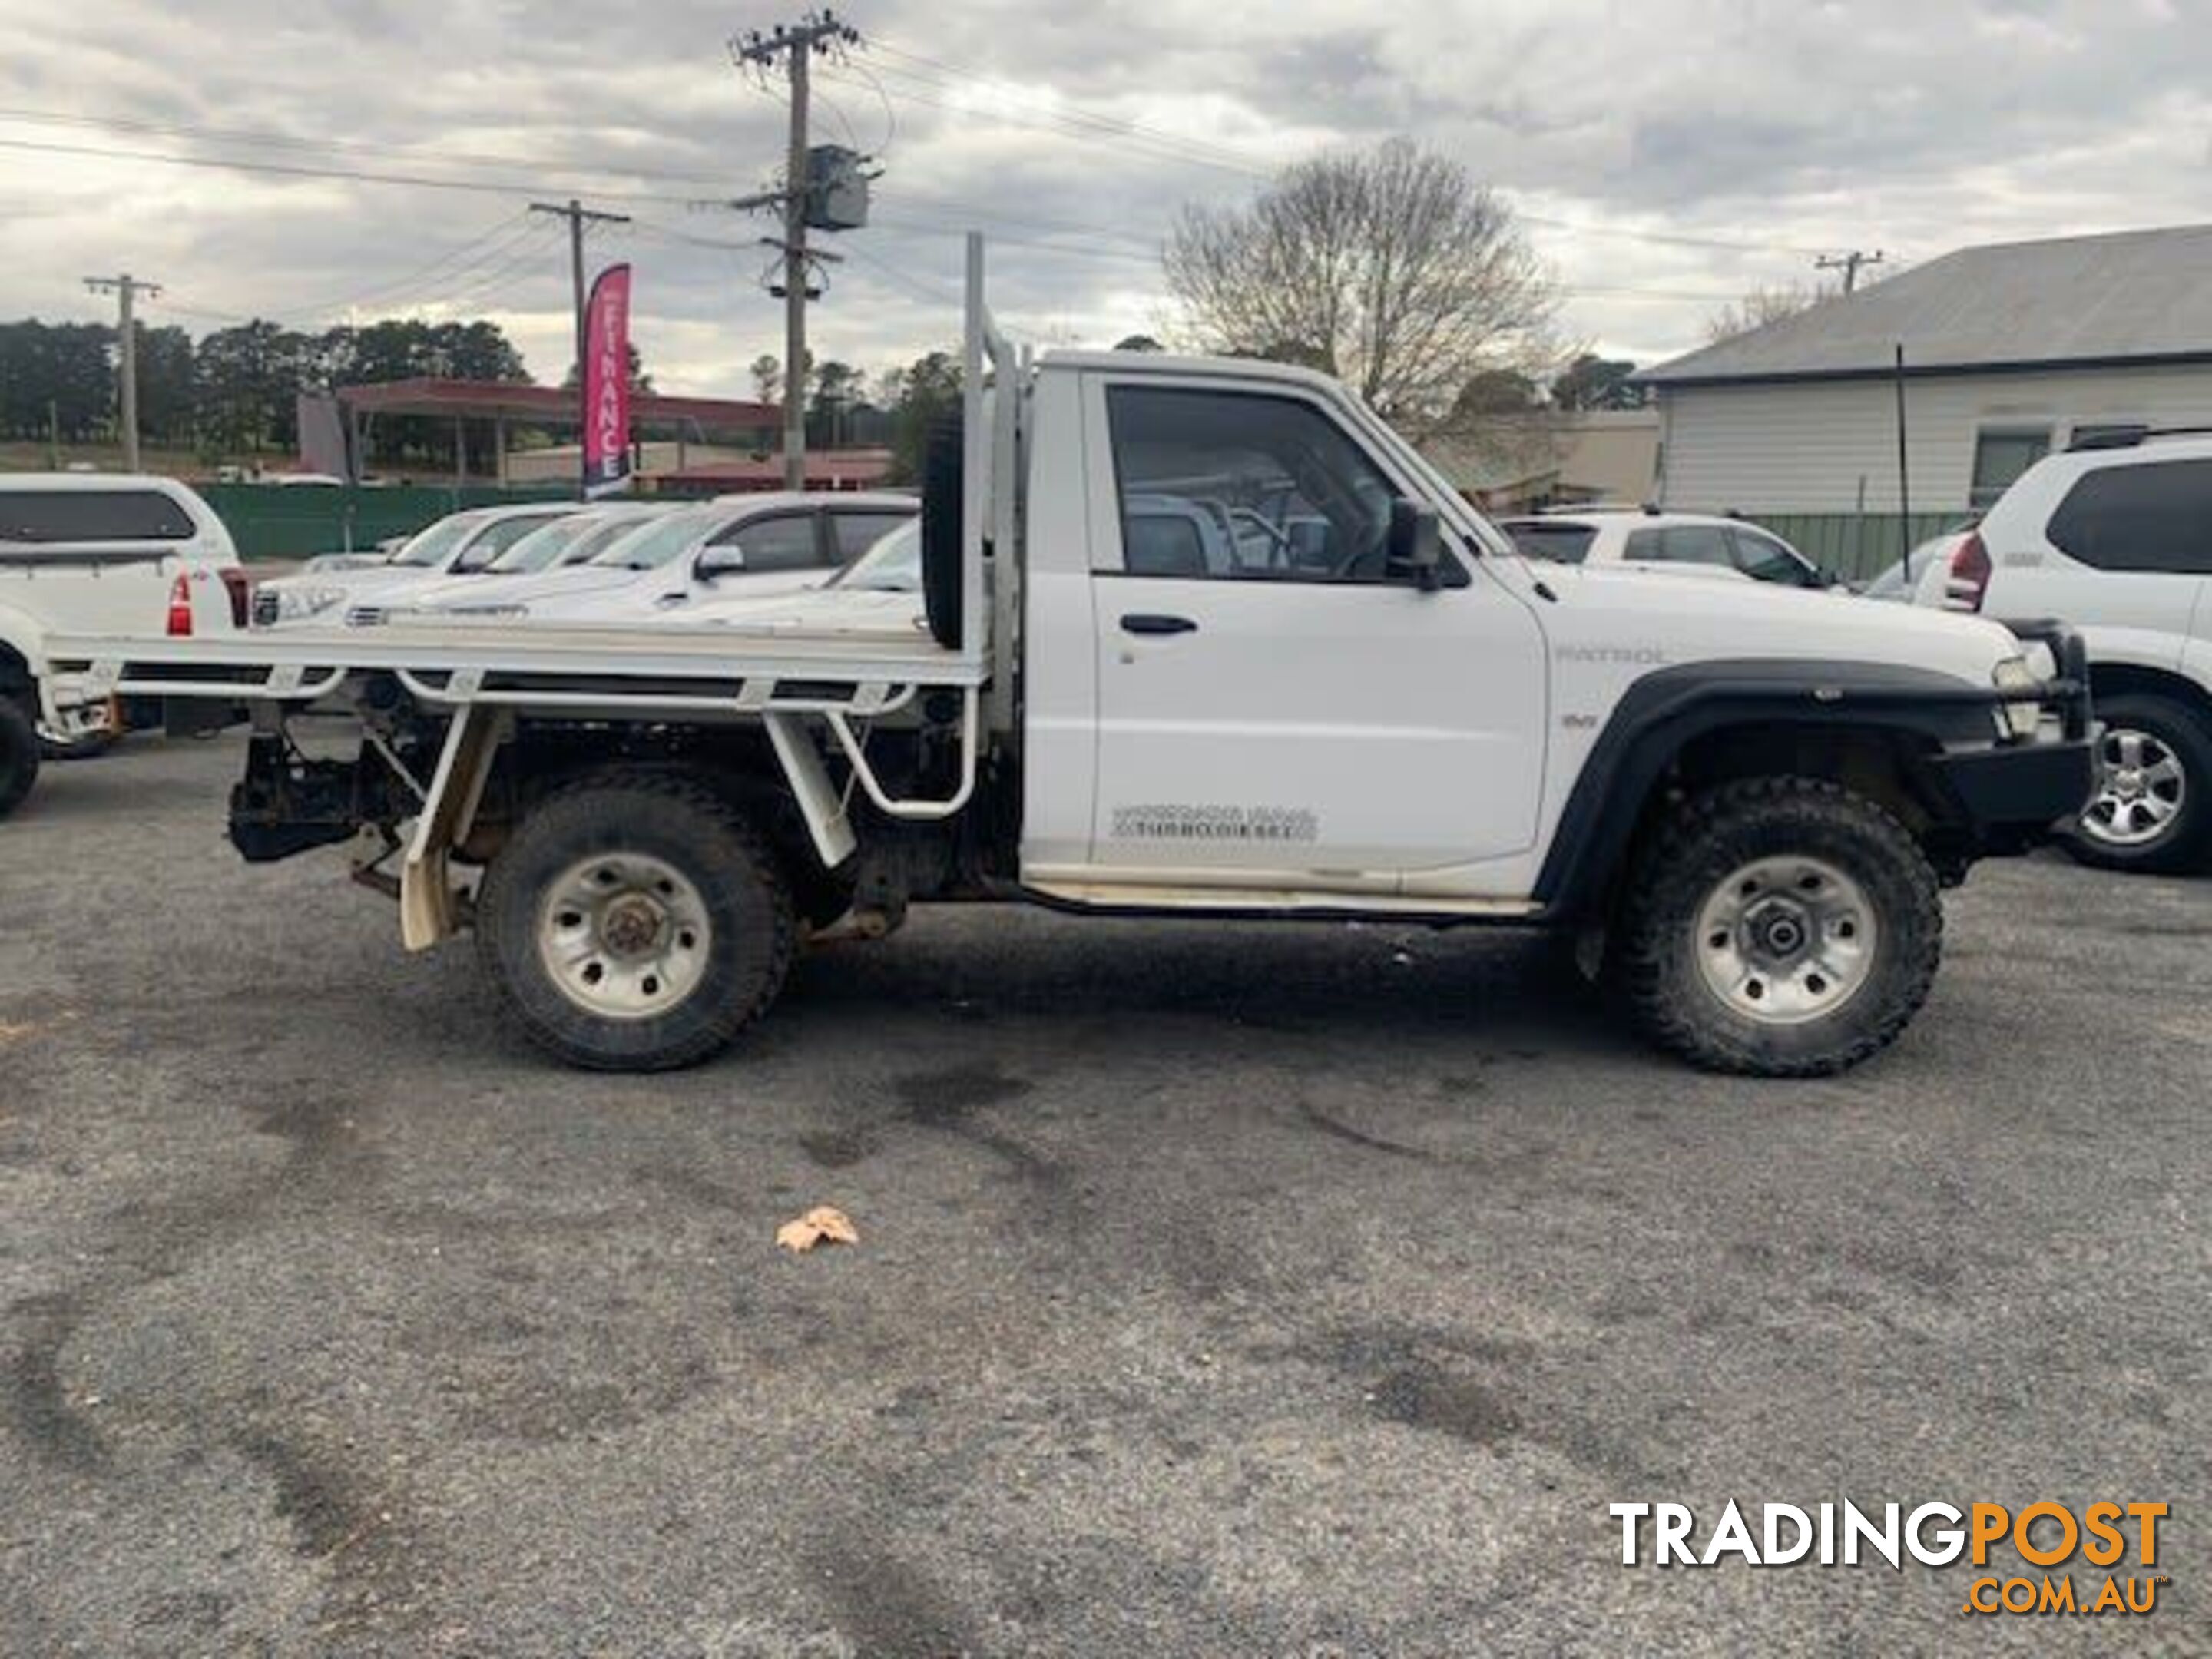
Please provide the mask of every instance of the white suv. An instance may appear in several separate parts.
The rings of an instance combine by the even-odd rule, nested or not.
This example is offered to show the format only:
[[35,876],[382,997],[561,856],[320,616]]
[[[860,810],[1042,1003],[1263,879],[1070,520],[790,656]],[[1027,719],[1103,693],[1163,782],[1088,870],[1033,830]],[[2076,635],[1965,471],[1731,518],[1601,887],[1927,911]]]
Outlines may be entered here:
[[89,473],[0,473],[0,817],[27,796],[38,772],[42,743],[65,750],[95,742],[113,731],[107,701],[86,698],[47,672],[44,642],[48,635],[89,633],[181,637],[228,633],[245,625],[248,584],[230,537],[208,505],[188,487],[163,477]]
[[1636,507],[1601,507],[1577,510],[1562,509],[1498,520],[1524,556],[1582,564],[1633,563],[1674,573],[1740,577],[1797,587],[1817,588],[1833,585],[1814,562],[1772,533],[1733,518]]
[[2142,430],[2104,436],[2035,463],[1952,551],[1942,581],[1920,585],[1916,602],[2006,618],[2055,617],[2075,625],[2086,644],[2100,732],[2097,790],[2067,839],[2076,857],[2107,867],[2169,872],[2200,868],[2212,852],[2212,434]]

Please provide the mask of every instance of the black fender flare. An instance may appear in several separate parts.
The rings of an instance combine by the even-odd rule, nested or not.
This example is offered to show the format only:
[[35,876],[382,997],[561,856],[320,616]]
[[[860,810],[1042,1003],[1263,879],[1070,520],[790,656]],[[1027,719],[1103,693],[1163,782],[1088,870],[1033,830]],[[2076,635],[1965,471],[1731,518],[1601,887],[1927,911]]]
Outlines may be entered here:
[[[1991,708],[2003,697],[1941,672],[1907,665],[1840,661],[1747,659],[1719,660],[1657,669],[1634,682],[1616,704],[1570,789],[1533,894],[1549,915],[1569,917],[1588,915],[1602,901],[1613,876],[1621,865],[1654,787],[1690,744],[1724,727],[1820,729],[1876,734],[1916,755],[1934,756],[1951,744],[1992,742]],[[1968,817],[1931,767],[1914,780],[1934,807],[1965,823]]]

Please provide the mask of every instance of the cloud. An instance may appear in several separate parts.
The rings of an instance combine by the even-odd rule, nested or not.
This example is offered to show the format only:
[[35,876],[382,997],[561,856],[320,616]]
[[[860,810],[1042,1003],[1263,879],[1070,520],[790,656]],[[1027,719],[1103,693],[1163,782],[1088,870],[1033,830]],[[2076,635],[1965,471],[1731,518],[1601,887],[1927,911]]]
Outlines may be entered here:
[[[1862,246],[1916,260],[1977,241],[2198,218],[2212,114],[2212,38],[2197,0],[1455,0],[1389,9],[1352,0],[1179,0],[1042,9],[989,0],[888,0],[853,13],[881,46],[821,75],[819,136],[884,154],[876,225],[826,245],[845,253],[812,319],[817,353],[880,368],[952,339],[964,227],[992,234],[994,301],[1004,315],[1042,338],[1097,343],[1164,323],[1156,250],[1179,203],[1234,199],[1299,155],[1404,131],[1457,157],[1532,215],[1531,237],[1569,286],[1571,331],[1646,362],[1695,343],[1705,314],[1752,286],[1808,277],[1814,250]],[[636,11],[550,0],[361,0],[342,6],[259,0],[115,1],[59,11],[1,0],[0,106],[186,132],[0,118],[0,141],[495,183],[496,190],[441,190],[3,149],[11,249],[0,270],[0,314],[99,315],[82,276],[128,268],[167,285],[152,313],[200,330],[250,314],[313,326],[344,314],[457,304],[500,318],[543,379],[558,379],[568,361],[567,255],[552,223],[526,219],[530,200],[576,195],[633,218],[591,248],[638,267],[636,332],[650,368],[670,390],[742,393],[751,358],[780,349],[781,307],[761,290],[767,221],[691,205],[761,187],[781,162],[782,99],[731,66],[725,41],[734,27],[776,21],[692,0]]]

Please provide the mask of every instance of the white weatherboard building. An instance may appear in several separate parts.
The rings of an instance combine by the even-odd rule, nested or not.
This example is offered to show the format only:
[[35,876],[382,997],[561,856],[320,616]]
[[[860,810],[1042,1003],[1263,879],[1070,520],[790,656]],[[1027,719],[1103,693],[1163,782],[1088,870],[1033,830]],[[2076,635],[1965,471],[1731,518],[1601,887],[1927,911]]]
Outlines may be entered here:
[[1904,346],[1911,510],[1961,515],[1988,505],[2036,458],[2105,428],[2212,425],[2212,225],[1973,247],[1941,258],[1863,290],[1656,367],[1638,377],[1656,390],[1662,422],[1660,497],[1668,507],[1771,515],[1898,513],[1900,498],[1893,352]]

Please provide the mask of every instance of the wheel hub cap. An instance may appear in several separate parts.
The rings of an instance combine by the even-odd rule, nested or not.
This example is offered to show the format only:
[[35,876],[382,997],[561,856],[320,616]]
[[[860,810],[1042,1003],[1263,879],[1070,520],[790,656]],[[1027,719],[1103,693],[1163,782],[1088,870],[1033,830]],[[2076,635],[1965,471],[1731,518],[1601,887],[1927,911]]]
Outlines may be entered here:
[[1858,992],[1869,975],[1879,939],[1875,911],[1859,884],[1832,863],[1807,856],[1764,858],[1741,866],[1712,888],[1698,915],[1697,960],[1706,987],[1729,1009],[1764,1024],[1794,1024],[1832,1013]]
[[712,932],[704,899],[697,888],[675,866],[647,854],[620,853],[594,856],[572,866],[547,887],[538,928],[540,956],[553,982],[569,1000],[589,1013],[606,1018],[640,1019],[665,1013],[689,997],[706,975]]
[[2079,820],[2082,833],[2092,840],[2113,847],[2138,848],[2157,840],[2170,830],[2182,811],[2188,782],[2179,757],[2157,734],[2136,728],[2115,727],[2105,731],[2097,750],[2100,768],[2097,792]]

